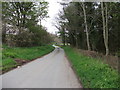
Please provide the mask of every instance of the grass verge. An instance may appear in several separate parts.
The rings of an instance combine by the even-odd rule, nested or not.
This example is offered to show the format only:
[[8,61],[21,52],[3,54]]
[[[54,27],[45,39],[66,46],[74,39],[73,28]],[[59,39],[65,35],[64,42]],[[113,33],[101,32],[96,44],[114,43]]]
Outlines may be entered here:
[[105,64],[100,60],[99,60],[85,56],[81,54],[74,49],[70,47],[66,46],[67,47],[63,47],[68,58],[72,64],[74,69],[75,69],[76,73],[80,79],[84,88],[120,88],[119,83],[120,83],[119,78],[118,72],[115,70],[111,68],[110,67],[109,65]]
[[[21,64],[19,63],[14,60],[17,59],[18,59],[20,63],[20,59],[21,60],[24,60],[25,63],[33,60],[34,59],[42,56],[49,53],[50,52],[54,49],[52,46],[48,45],[44,46],[40,46],[34,47],[23,47],[25,48],[21,47],[16,47],[12,48],[5,46],[3,46],[2,57],[2,67],[0,67],[0,71],[1,69],[3,73],[8,71],[12,69],[13,68],[17,67],[19,65]],[[22,62],[21,65],[22,64],[23,64]]]

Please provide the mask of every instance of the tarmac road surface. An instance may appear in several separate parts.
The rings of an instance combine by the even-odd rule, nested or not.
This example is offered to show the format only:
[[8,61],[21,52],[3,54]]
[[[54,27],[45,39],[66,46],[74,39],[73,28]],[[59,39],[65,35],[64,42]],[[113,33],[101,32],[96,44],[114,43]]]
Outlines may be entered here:
[[2,88],[82,88],[82,86],[79,82],[75,74],[70,66],[70,65],[66,57],[65,56],[64,50],[60,48],[56,48],[54,51],[49,54],[42,57],[20,67],[10,71],[2,75]]

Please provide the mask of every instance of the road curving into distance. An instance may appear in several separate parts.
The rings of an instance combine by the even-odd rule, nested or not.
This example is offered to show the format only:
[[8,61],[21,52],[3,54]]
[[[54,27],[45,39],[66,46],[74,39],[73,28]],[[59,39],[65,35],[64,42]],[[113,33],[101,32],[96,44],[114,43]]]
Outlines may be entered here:
[[66,57],[63,49],[57,47],[54,51],[47,55],[42,57],[42,58],[37,59],[27,64],[22,66],[19,68],[13,70],[6,73],[1,76],[2,78],[2,88],[82,88],[82,86],[79,82],[75,74],[70,66],[70,65]]

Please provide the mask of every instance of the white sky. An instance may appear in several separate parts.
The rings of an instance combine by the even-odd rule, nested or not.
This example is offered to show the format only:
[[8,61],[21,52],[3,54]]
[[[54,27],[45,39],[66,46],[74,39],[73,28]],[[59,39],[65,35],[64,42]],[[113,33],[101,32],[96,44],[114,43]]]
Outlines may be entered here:
[[63,1],[61,0],[44,0],[48,2],[49,2],[48,13],[49,18],[48,18],[44,20],[42,20],[42,25],[46,27],[48,32],[55,34],[55,32],[59,31],[57,30],[59,29],[55,28],[56,27],[52,24],[56,22],[55,18],[60,10],[62,10],[62,6],[57,2]]

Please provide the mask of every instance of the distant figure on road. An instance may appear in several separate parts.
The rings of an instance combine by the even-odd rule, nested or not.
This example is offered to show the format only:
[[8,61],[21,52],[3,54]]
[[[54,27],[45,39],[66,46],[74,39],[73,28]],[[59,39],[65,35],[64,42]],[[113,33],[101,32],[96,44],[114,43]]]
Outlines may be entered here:
[[61,48],[57,47],[58,50],[61,50],[59,49]]
[[60,48],[60,47],[53,44],[52,46],[55,47],[59,52]]

